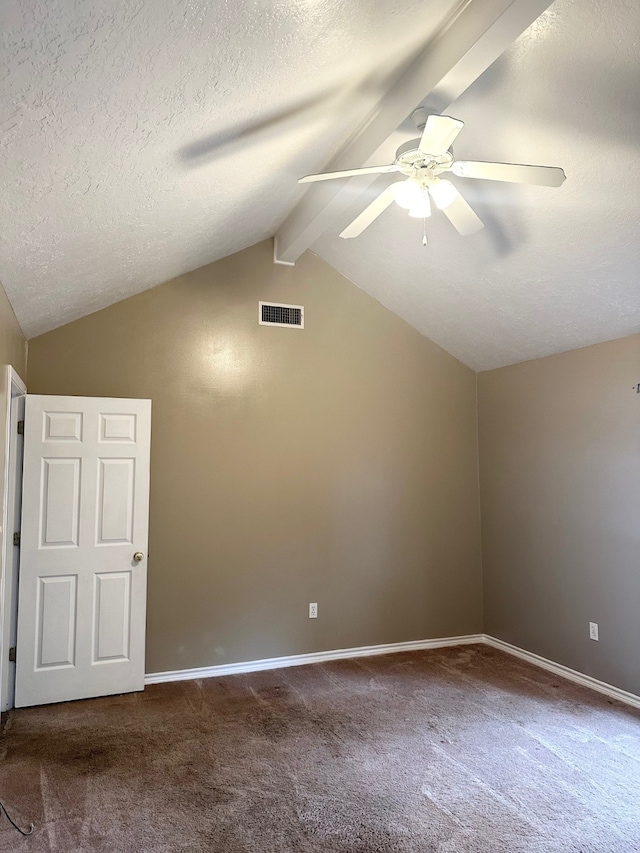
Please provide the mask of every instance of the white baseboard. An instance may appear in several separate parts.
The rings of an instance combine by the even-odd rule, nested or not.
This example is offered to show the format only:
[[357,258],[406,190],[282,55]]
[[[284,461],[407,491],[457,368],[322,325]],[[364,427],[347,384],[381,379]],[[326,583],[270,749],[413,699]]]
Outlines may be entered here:
[[462,636],[413,641],[326,651],[181,670],[145,674],[145,685],[223,676],[362,657],[389,654],[405,651],[416,651],[482,643],[507,653],[573,682],[589,688],[636,708],[640,708],[640,697],[496,638],[482,633]]
[[569,680],[615,699],[636,708],[640,708],[640,696],[623,690],[567,667],[488,635],[483,635],[483,642],[492,647],[498,649]]
[[145,674],[145,685],[169,682],[222,676],[339,660],[353,658],[389,654],[399,652],[432,649],[480,643],[484,642],[484,635],[478,634],[454,637],[402,642],[390,644],[360,647],[319,652],[205,667]]

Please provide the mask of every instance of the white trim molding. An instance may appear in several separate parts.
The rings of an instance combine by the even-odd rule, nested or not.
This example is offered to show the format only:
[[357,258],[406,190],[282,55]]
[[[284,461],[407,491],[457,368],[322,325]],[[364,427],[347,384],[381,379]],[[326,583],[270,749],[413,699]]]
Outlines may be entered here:
[[2,484],[0,534],[0,710],[4,712],[13,706],[13,685],[10,681],[10,667],[7,650],[15,639],[14,634],[17,617],[17,612],[11,612],[12,596],[11,591],[14,579],[10,574],[9,569],[13,570],[13,535],[19,528],[13,515],[13,502],[16,490],[20,488],[21,470],[17,471],[14,456],[16,452],[17,436],[12,425],[12,411],[15,399],[23,396],[28,392],[25,384],[15,369],[10,365],[5,365],[5,377],[6,389],[4,419],[4,477]]
[[636,708],[640,708],[640,696],[618,688],[572,669],[515,646],[504,641],[485,634],[482,641],[488,645],[562,677],[580,685],[591,689]]
[[212,666],[182,670],[150,673],[145,676],[145,685],[176,681],[189,680],[238,674],[354,658],[388,654],[406,651],[413,651],[482,643],[485,637],[481,634],[431,639],[326,651]]
[[523,660],[573,682],[591,689],[636,708],[640,708],[640,696],[623,690],[486,634],[474,634],[461,636],[413,641],[326,651],[189,669],[151,673],[145,674],[145,685],[223,676],[340,660],[396,653],[406,651],[416,651],[476,644],[484,644]]

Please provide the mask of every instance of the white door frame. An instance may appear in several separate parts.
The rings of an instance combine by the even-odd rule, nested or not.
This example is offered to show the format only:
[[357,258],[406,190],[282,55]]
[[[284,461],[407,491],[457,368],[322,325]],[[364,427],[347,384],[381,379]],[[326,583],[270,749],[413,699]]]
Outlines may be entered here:
[[[17,399],[24,396],[27,391],[25,384],[12,365],[6,365],[5,429],[4,444],[5,463],[4,480],[4,505],[2,509],[2,547],[0,551],[0,710],[4,711],[13,706],[13,685],[9,685],[9,669],[8,651],[13,636],[14,641],[17,621],[17,600],[15,594],[15,580],[13,569],[13,533],[19,529],[20,518],[14,518],[15,498],[21,487],[22,470],[20,465],[16,464],[17,431],[14,425],[17,421],[14,411]],[[11,607],[12,599],[16,607]]]

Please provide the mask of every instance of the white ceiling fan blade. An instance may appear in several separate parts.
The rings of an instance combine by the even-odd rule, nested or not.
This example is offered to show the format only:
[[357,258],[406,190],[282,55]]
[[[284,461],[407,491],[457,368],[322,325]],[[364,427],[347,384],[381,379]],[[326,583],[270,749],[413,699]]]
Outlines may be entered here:
[[370,204],[353,220],[351,224],[341,232],[339,236],[346,239],[357,237],[395,200],[395,188],[398,183],[404,183],[402,180],[391,184]]
[[448,116],[430,115],[427,119],[419,147],[422,152],[436,156],[443,154],[447,151],[464,126],[464,122],[460,120],[452,118]]
[[466,236],[476,232],[483,228],[484,224],[459,192],[454,201],[447,205],[443,210],[449,220],[461,235]]
[[472,178],[554,187],[560,187],[566,178],[563,168],[556,167],[472,161],[455,161],[451,167],[451,171],[458,176]]
[[350,170],[323,173],[305,176],[299,179],[297,183],[304,183],[321,181],[368,174],[389,173],[399,171],[399,167],[395,164],[387,165],[366,167]]

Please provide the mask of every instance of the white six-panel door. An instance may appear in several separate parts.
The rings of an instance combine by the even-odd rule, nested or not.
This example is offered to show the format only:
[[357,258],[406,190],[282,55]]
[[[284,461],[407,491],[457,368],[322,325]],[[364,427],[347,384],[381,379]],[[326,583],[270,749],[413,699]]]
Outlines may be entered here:
[[144,400],[26,395],[15,705],[19,707],[140,690],[144,689],[144,673],[151,400]]

